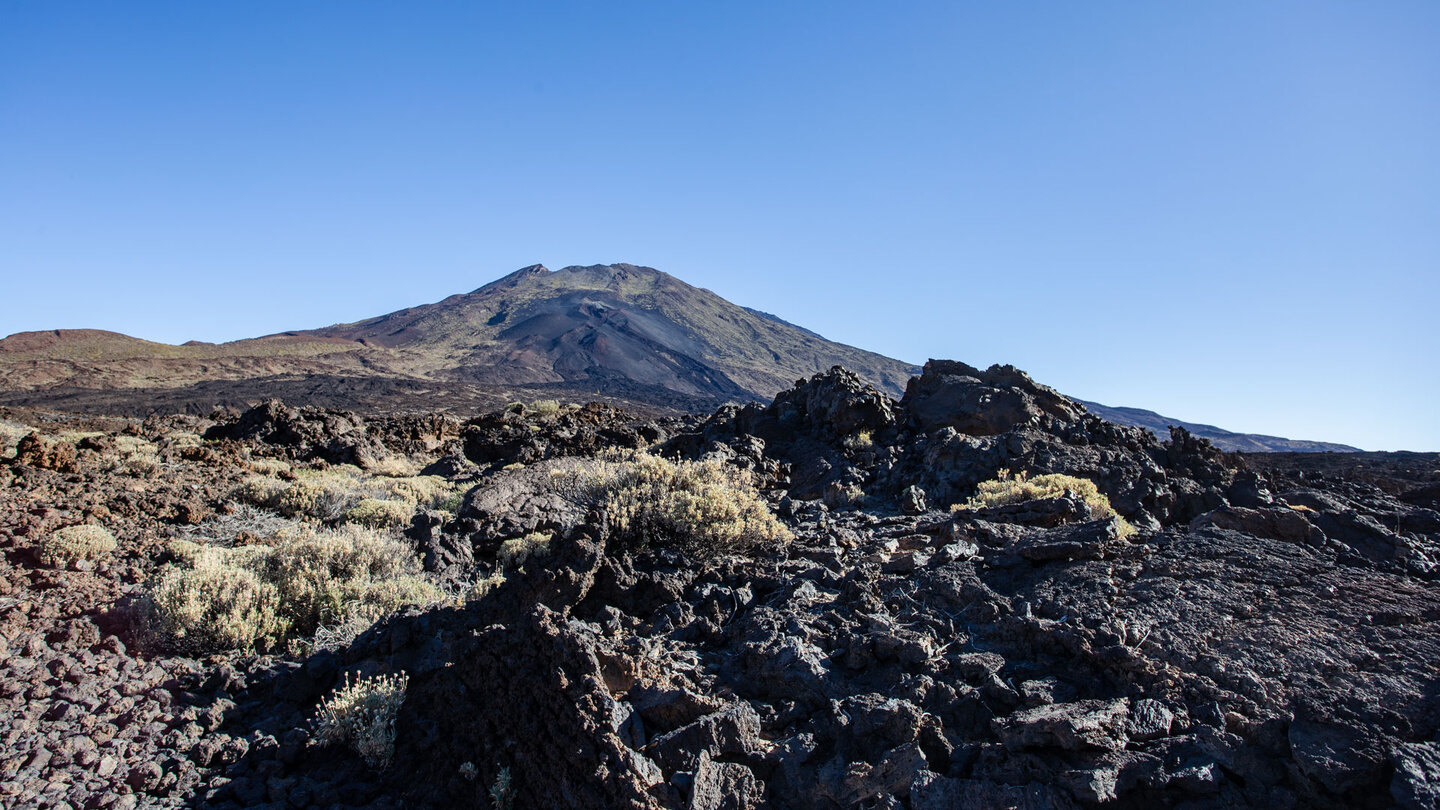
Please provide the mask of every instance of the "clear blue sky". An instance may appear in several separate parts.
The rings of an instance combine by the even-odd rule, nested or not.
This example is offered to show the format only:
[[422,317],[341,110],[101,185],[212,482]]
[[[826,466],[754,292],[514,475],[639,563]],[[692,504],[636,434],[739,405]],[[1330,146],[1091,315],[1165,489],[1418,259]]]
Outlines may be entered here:
[[229,339],[358,319],[469,290],[521,266],[629,262],[649,265],[846,342],[919,363],[929,356],[1016,364],[1064,393],[1239,430],[1345,442],[1371,449],[1440,449],[1440,2],[736,3],[9,2],[0,4],[0,333],[62,327],[100,327],[165,342]]

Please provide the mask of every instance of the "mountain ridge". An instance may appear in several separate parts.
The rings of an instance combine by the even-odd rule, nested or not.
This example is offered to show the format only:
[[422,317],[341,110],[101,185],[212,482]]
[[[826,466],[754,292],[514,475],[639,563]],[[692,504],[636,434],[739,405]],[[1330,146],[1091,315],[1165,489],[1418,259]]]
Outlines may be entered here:
[[[831,340],[772,314],[736,304],[652,267],[620,263],[569,266],[553,271],[540,264],[527,265],[465,293],[359,320],[221,343],[164,344],[104,330],[64,329],[18,333],[0,340],[0,403],[139,412],[149,407],[203,411],[215,404],[238,406],[273,396],[338,406],[488,408],[514,398],[607,398],[632,407],[706,411],[726,402],[766,401],[798,380],[841,364],[888,396],[899,398],[918,366]],[[1140,408],[1117,408],[1076,400],[1102,417],[1164,436],[1172,423],[1232,451],[1355,451],[1344,445],[1238,433],[1173,419]]]

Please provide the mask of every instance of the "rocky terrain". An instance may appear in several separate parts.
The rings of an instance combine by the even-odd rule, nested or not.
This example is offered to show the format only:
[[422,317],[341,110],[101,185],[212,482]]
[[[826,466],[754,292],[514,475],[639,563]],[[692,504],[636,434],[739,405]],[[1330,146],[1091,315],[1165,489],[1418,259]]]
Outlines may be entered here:
[[[97,418],[18,408],[0,412],[0,745],[0,806],[15,807],[911,808],[1434,808],[1440,800],[1440,499],[1440,457],[1418,454],[1236,456],[1177,428],[1167,440],[1105,421],[1015,369],[931,360],[897,399],[841,367],[815,374],[762,403],[724,406],[707,416],[655,417],[602,405],[516,404],[463,421],[451,415],[379,416],[277,403],[197,415]],[[390,608],[275,626],[258,634],[259,603],[244,606],[227,648],[198,648],[174,627],[199,627],[219,614],[165,616],[167,578],[212,561],[270,560],[252,578],[284,569],[286,545],[318,537],[390,544],[408,557],[406,598],[384,603],[370,583],[349,592]],[[642,521],[621,484],[637,470],[688,471],[706,486],[665,521]],[[241,599],[196,586],[185,605]],[[350,727],[335,719],[352,703],[368,712]]]

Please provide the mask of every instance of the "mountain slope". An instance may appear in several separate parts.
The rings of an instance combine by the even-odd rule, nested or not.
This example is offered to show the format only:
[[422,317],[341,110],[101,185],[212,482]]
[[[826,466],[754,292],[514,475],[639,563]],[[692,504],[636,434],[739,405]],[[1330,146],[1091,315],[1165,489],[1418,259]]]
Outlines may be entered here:
[[[100,330],[72,329],[20,333],[0,340],[0,404],[49,406],[82,411],[143,414],[152,410],[206,412],[216,404],[241,406],[268,397],[365,410],[474,409],[493,407],[513,399],[556,398],[575,400],[605,398],[633,407],[705,412],[726,401],[767,400],[799,380],[841,364],[890,396],[899,397],[919,367],[839,343],[761,311],[737,305],[650,267],[617,264],[568,267],[555,272],[534,264],[467,293],[361,321],[220,344],[190,342],[176,347]],[[1347,446],[1236,433],[1171,419],[1146,410],[1082,403],[1094,413],[1117,423],[1144,427],[1164,437],[1175,423],[1229,451],[1354,451]]]
[[1094,415],[1118,424],[1145,428],[1162,439],[1168,438],[1170,425],[1182,427],[1194,435],[1209,439],[1217,448],[1232,452],[1360,452],[1359,448],[1341,444],[1314,441],[1289,439],[1259,434],[1236,433],[1210,425],[1187,422],[1163,416],[1152,411],[1126,407],[1112,407],[1077,399]]
[[354,323],[219,344],[189,343],[177,347],[98,330],[57,330],[21,333],[0,340],[0,388],[14,393],[0,398],[17,405],[55,403],[88,409],[122,404],[127,413],[151,400],[192,410],[276,395],[342,403],[350,391],[371,393],[365,404],[383,408],[443,400],[447,408],[493,403],[517,396],[609,397],[633,404],[706,411],[725,401],[767,399],[802,378],[841,364],[895,397],[917,368],[897,360],[833,342],[770,315],[741,307],[654,269],[619,263],[550,271],[538,265],[522,269],[469,293]]
[[467,294],[363,321],[295,334],[347,340],[394,350],[402,368],[426,377],[512,385],[621,378],[686,394],[724,399],[768,398],[797,380],[838,364],[848,367],[886,392],[898,396],[916,367],[877,354],[836,343],[771,316],[734,305],[709,290],[695,288],[653,268],[616,264],[548,270],[541,265],[527,267]]

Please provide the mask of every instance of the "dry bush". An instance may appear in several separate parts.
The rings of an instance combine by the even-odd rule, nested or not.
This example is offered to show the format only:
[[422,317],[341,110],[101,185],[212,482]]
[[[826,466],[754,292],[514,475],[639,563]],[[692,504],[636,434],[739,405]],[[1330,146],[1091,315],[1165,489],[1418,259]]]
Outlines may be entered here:
[[[976,495],[964,503],[955,507],[956,511],[1006,505],[1034,500],[1056,498],[1072,493],[1082,498],[1095,518],[1119,517],[1108,499],[1091,480],[1063,474],[1047,474],[1031,477],[1025,471],[1015,474],[1003,469],[996,478],[979,484]],[[1134,532],[1134,527],[1120,517],[1121,534],[1125,537]]]
[[372,528],[394,528],[408,525],[415,512],[415,506],[409,502],[366,498],[347,511],[344,516],[344,522],[353,523]]
[[270,510],[259,508],[250,504],[243,503],[235,506],[229,514],[214,513],[199,525],[177,527],[181,538],[203,545],[220,546],[246,545],[261,542],[273,543],[298,534],[306,530],[306,524],[296,519],[283,517]]
[[543,419],[556,416],[561,411],[561,404],[556,400],[538,400],[531,403],[527,412]]
[[407,605],[429,605],[443,600],[443,592],[421,577],[419,559],[406,543],[359,527],[349,526],[334,530],[307,530],[273,539],[272,544],[221,547],[176,540],[169,548],[178,561],[163,570],[151,592],[151,630],[172,646],[193,653],[272,648],[282,641],[292,641],[314,634],[327,623],[344,623],[367,611],[377,617]]
[[403,671],[397,674],[350,681],[350,674],[346,673],[344,685],[322,701],[315,718],[315,739],[322,744],[346,743],[373,769],[382,770],[389,766],[394,754],[395,718],[404,699],[408,683],[408,676]]
[[162,466],[158,447],[153,443],[142,438],[120,434],[114,438],[118,460],[117,469],[139,477],[150,477],[159,471]]
[[14,457],[20,439],[32,432],[33,428],[26,425],[6,420],[0,420],[0,458]]
[[[304,469],[293,471],[295,481],[284,481],[269,477],[253,476],[244,480],[232,494],[235,499],[275,510],[288,517],[304,517],[326,522],[346,521],[375,526],[404,525],[417,508],[434,508],[453,503],[458,491],[456,486],[437,476],[412,476],[400,477],[368,476],[351,465],[335,465],[322,470]],[[402,518],[398,515],[402,506],[381,506],[367,501],[401,503],[408,512]]]
[[263,458],[259,459],[252,459],[248,461],[248,466],[251,471],[261,475],[274,477],[291,471],[291,465],[283,460]]
[[419,472],[419,466],[412,460],[402,456],[391,456],[386,458],[370,462],[366,467],[367,472],[377,476],[398,478],[413,477]]
[[542,558],[550,552],[551,535],[539,532],[532,532],[521,538],[507,540],[502,543],[497,553],[497,563],[504,568],[521,568],[529,560]]
[[116,539],[110,531],[101,526],[90,524],[82,524],[63,527],[43,538],[40,542],[40,556],[42,561],[51,565],[64,566],[78,560],[98,560],[115,551],[118,546]]
[[[402,578],[417,579],[422,568],[414,550],[405,542],[357,526],[345,526],[332,531],[314,532],[288,541],[277,547],[267,566],[267,577],[279,589],[285,613],[294,623],[298,632],[308,634],[325,621],[344,616],[353,605],[372,603],[367,600],[384,599],[389,610],[402,604],[391,599],[397,593],[376,589],[375,585]],[[442,598],[438,590],[431,586],[423,594],[425,600]],[[418,598],[422,589],[417,587],[410,595]]]
[[670,546],[701,557],[717,554],[743,553],[755,547],[791,541],[792,535],[773,515],[754,487],[748,471],[734,469],[714,460],[674,462],[642,452],[620,456],[621,460],[602,463],[594,483],[595,495],[608,518],[616,539],[633,547]]
[[434,508],[448,501],[456,492],[456,486],[439,476],[412,476],[401,478],[396,478],[378,482],[379,487],[385,492],[387,497],[407,500],[419,507]]
[[171,567],[163,572],[150,594],[149,631],[179,651],[196,655],[235,649],[266,651],[275,646],[289,632],[290,624],[282,614],[278,589],[271,583],[265,581],[254,571],[222,556],[201,555],[196,557],[193,567]]
[[465,596],[465,601],[476,601],[484,598],[505,583],[506,577],[502,574],[497,573],[477,581]]

